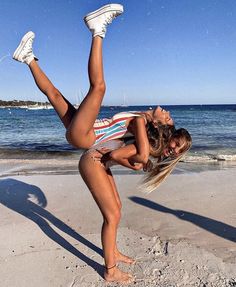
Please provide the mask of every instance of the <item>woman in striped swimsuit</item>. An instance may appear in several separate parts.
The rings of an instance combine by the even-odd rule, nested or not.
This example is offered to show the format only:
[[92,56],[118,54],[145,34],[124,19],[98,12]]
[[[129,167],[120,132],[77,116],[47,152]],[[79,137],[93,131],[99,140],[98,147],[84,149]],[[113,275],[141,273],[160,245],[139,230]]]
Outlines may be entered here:
[[[151,121],[155,124],[158,122],[165,124],[173,125],[173,121],[168,112],[159,107],[152,111],[151,110],[141,113],[128,113],[120,115],[115,115],[112,119],[100,120],[96,120],[98,116],[104,95],[105,91],[105,82],[103,73],[102,50],[102,44],[105,34],[107,25],[115,18],[123,12],[123,6],[116,4],[111,4],[105,6],[98,10],[87,15],[84,19],[86,24],[91,31],[93,35],[88,65],[88,70],[90,83],[90,87],[88,93],[77,110],[73,105],[69,102],[51,82],[45,74],[40,68],[32,49],[33,40],[35,36],[33,32],[29,32],[25,34],[13,55],[13,58],[28,65],[38,87],[47,97],[59,116],[66,129],[66,137],[69,143],[78,148],[89,148],[98,142],[123,137],[129,132],[135,137],[137,145],[136,161],[142,163],[146,163],[148,159],[149,148],[145,125]],[[116,126],[116,131],[112,128]]]
[[[86,24],[92,33],[92,42],[88,66],[90,85],[88,93],[77,110],[74,107],[55,87],[40,68],[37,62],[37,59],[33,53],[32,48],[33,41],[35,36],[33,32],[28,32],[22,39],[19,45],[13,55],[14,59],[20,62],[26,63],[29,67],[38,88],[46,95],[59,116],[66,129],[66,136],[69,143],[78,148],[91,149],[83,155],[80,162],[80,170],[84,180],[89,188],[99,207],[102,213],[104,220],[102,231],[102,241],[104,253],[105,266],[104,277],[107,281],[114,281],[128,283],[132,281],[133,277],[129,274],[121,271],[116,265],[119,260],[128,263],[135,262],[130,258],[121,254],[118,250],[116,244],[116,234],[119,221],[121,204],[111,172],[107,165],[112,159],[121,164],[135,170],[147,167],[150,149],[149,141],[146,130],[146,125],[157,127],[159,123],[166,125],[173,126],[173,121],[170,116],[170,113],[159,107],[152,111],[148,111],[141,113],[120,113],[115,115],[110,119],[97,120],[99,112],[105,92],[105,83],[103,74],[102,51],[102,43],[105,36],[107,26],[115,18],[123,12],[123,7],[118,4],[109,4],[87,15],[84,19]],[[163,151],[164,155],[168,156],[173,153],[181,155],[188,147],[186,137],[178,137],[170,139],[167,146]],[[122,141],[113,141],[131,135],[134,137],[135,144],[124,146]],[[108,158],[103,156],[104,148],[106,153],[109,149]]]

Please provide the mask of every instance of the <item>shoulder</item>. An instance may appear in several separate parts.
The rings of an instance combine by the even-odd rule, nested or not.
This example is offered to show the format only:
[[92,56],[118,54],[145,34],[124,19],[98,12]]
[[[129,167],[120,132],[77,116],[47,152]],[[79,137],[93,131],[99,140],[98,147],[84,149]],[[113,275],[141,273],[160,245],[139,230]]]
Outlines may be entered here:
[[146,125],[148,121],[147,122],[147,118],[145,114],[140,112],[141,113],[136,113],[134,116],[135,120],[136,120],[140,122],[144,122],[145,126]]
[[139,126],[146,126],[147,122],[145,117],[141,116],[137,117],[134,117],[132,121],[134,124],[134,125]]

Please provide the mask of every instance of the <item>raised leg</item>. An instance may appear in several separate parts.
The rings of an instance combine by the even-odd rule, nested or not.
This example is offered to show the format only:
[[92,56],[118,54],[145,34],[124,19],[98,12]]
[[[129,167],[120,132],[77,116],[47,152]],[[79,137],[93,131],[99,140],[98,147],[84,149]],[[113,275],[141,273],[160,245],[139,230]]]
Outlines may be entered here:
[[76,110],[62,95],[54,86],[44,73],[40,68],[36,61],[37,59],[33,52],[33,43],[35,35],[32,31],[28,31],[22,38],[20,43],[16,49],[13,55],[13,59],[20,62],[24,63],[28,65],[34,78],[36,84],[41,91],[46,95],[61,119],[65,127],[67,129],[74,115]]
[[99,113],[101,105],[105,92],[105,84],[103,72],[102,47],[102,39],[100,36],[92,37],[92,42],[89,60],[88,65],[88,71],[90,83],[90,87],[88,92],[86,96],[79,107],[66,133],[67,139],[70,143],[76,147],[84,148],[88,148],[93,145],[95,140],[95,136],[93,128],[94,123]]
[[108,25],[118,16],[123,13],[123,6],[119,4],[108,4],[88,14],[83,18],[87,26],[92,33],[92,43],[88,67],[90,86],[89,92],[81,104],[66,133],[67,139],[70,143],[76,147],[85,148],[91,147],[95,141],[95,136],[93,128],[94,123],[99,113],[101,105],[105,92],[105,84],[103,72],[102,51],[102,40],[105,36]]

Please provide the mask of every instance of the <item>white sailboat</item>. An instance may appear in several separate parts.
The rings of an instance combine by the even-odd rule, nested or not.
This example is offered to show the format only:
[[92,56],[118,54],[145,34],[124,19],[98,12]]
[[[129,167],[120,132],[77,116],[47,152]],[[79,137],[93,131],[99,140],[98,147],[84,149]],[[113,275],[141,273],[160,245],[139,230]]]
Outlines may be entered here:
[[76,108],[78,108],[80,105],[84,98],[84,94],[81,89],[79,92],[76,92],[76,104],[73,106]]
[[126,99],[126,93],[123,93],[123,103],[119,106],[124,107],[128,107]]
[[39,104],[31,105],[26,108],[29,110],[39,110],[48,109],[46,110],[50,109],[53,109],[52,105],[45,103],[47,104],[41,103]]
[[[29,105],[27,106],[27,110],[38,110],[49,109],[53,109],[53,107],[50,103],[44,102],[38,102],[32,105]],[[37,92],[35,92],[35,99],[37,99]]]

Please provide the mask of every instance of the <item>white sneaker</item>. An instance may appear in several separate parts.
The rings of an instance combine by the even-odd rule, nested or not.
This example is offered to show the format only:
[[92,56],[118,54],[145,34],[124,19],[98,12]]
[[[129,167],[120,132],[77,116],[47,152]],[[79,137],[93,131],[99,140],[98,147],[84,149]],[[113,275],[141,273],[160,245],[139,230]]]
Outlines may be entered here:
[[93,37],[98,36],[103,37],[101,38],[105,38],[106,28],[112,21],[114,19],[118,16],[123,13],[123,6],[119,4],[109,4],[104,6],[99,9],[88,14],[84,17],[84,20],[87,26],[92,33]]
[[19,45],[15,51],[12,58],[19,62],[26,63],[28,66],[30,63],[33,59],[38,60],[33,53],[32,48],[33,41],[35,37],[35,34],[31,31],[30,31],[24,35]]

